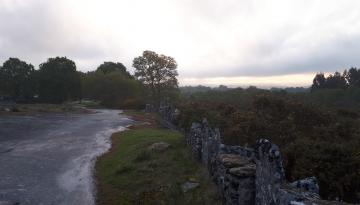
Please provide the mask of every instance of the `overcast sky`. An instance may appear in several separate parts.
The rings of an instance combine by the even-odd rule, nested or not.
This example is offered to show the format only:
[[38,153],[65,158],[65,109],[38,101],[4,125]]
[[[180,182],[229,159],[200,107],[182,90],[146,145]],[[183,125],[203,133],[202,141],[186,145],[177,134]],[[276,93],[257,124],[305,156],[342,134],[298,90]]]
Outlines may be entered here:
[[264,86],[286,86],[309,85],[317,71],[330,72],[360,65],[360,0],[354,0],[149,0],[0,0],[0,63],[11,57],[18,57],[37,66],[49,57],[66,56],[76,62],[78,69],[84,71],[93,70],[104,61],[122,62],[131,70],[132,59],[142,54],[145,49],[174,57],[177,61],[181,85],[194,85],[201,84],[210,85],[223,84],[233,86],[255,85]]

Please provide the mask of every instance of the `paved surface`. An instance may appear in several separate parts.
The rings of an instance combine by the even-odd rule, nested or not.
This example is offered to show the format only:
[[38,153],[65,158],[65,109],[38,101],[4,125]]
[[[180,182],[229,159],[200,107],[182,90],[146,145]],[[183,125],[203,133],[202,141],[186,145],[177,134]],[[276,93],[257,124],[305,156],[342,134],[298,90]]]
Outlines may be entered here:
[[7,202],[11,202],[10,204],[18,203],[21,205],[90,205],[94,204],[94,188],[92,174],[95,157],[106,151],[110,146],[109,139],[112,132],[125,129],[132,121],[122,115],[118,115],[119,111],[113,110],[99,110],[94,114],[45,114],[33,116],[16,116],[0,117],[0,204]]

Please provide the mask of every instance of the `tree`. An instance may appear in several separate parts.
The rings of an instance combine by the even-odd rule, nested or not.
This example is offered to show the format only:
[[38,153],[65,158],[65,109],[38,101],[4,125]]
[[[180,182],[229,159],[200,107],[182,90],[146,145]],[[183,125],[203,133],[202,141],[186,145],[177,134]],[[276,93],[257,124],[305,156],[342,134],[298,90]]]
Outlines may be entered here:
[[32,65],[20,60],[17,58],[10,58],[6,61],[5,61],[2,67],[0,67],[1,93],[11,96],[14,99],[18,101],[25,101],[30,99],[36,94],[36,90],[35,71]]
[[133,61],[133,66],[136,70],[135,71],[135,77],[143,83],[150,91],[150,95],[151,99],[155,104],[159,105],[161,101],[166,99],[175,97],[178,91],[178,82],[176,77],[178,76],[177,69],[177,63],[174,58],[160,54],[160,55],[152,51],[144,51],[142,56],[136,57]]
[[76,66],[74,62],[70,60],[65,57],[58,57],[54,58],[49,58],[47,62],[40,64],[39,75],[39,89],[40,99],[45,102],[54,103],[61,103],[67,100],[73,100],[81,98],[81,85],[80,74],[76,70]]
[[84,97],[91,99],[100,101],[103,106],[114,108],[138,108],[143,106],[143,91],[141,83],[133,78],[128,76],[123,72],[117,71],[106,73],[96,71],[86,73],[82,78]]
[[4,95],[5,93],[5,78],[6,80],[4,72],[1,66],[0,67],[0,95]]
[[347,87],[347,83],[345,77],[340,74],[339,72],[335,72],[333,75],[329,75],[326,79],[325,88],[332,89],[345,89]]
[[344,72],[344,76],[346,79],[350,87],[351,86],[356,87],[360,87],[360,69],[358,70],[357,68],[353,67],[348,70],[350,71],[345,70]]
[[313,91],[317,89],[344,89],[348,86],[346,78],[347,73],[346,70],[342,76],[337,70],[334,74],[330,74],[326,79],[323,73],[317,73],[315,77],[312,84],[311,89]]
[[114,72],[118,72],[122,73],[126,76],[130,78],[133,78],[127,70],[125,66],[121,63],[117,62],[118,63],[110,62],[105,62],[99,66],[96,71],[99,72],[103,72],[101,73],[108,74]]
[[313,80],[313,85],[312,83],[311,89],[312,91],[317,89],[321,89],[325,87],[326,79],[324,75],[324,73],[317,73]]

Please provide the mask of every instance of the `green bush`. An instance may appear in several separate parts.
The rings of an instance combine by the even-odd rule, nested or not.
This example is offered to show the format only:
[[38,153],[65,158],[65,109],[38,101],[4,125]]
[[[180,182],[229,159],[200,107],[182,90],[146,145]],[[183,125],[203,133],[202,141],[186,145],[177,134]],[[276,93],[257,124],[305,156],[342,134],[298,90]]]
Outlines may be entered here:
[[84,98],[92,99],[100,101],[103,106],[111,108],[140,108],[144,107],[143,88],[140,82],[132,78],[121,72],[115,72],[108,73],[98,72],[90,72],[84,75],[82,81],[83,94]]

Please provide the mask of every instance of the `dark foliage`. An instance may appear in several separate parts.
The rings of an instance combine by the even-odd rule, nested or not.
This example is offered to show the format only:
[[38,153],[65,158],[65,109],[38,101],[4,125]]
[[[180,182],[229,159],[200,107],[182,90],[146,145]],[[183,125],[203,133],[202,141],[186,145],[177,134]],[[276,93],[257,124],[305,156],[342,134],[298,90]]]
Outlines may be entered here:
[[352,68],[350,68],[349,71],[345,70],[344,73],[344,77],[346,78],[349,85],[349,86],[360,87],[360,69],[358,69],[354,67]]
[[101,101],[99,102],[106,107],[115,108],[142,108],[144,105],[144,100],[143,96],[144,91],[143,87],[140,82],[136,80],[131,76],[128,73],[125,68],[125,70],[116,70],[109,72],[89,72],[83,75],[82,80],[83,93],[85,98],[90,99]]
[[[353,109],[339,108],[332,102],[325,103],[330,106],[321,106],[317,98],[313,99],[314,93],[288,94],[284,92],[272,92],[256,89],[234,89],[222,92],[216,91],[202,92],[184,96],[182,101],[178,104],[181,114],[178,122],[180,127],[189,128],[191,122],[199,121],[201,117],[206,117],[214,127],[219,127],[226,144],[251,146],[259,138],[267,138],[279,145],[284,155],[286,174],[289,181],[315,175],[319,180],[321,196],[330,199],[338,199],[356,203],[357,194],[360,190],[360,128],[359,113]],[[329,101],[333,98],[329,97]]]
[[117,72],[121,73],[128,78],[133,78],[129,72],[127,70],[125,66],[121,63],[117,62],[118,63],[110,62],[105,62],[99,66],[96,71],[97,72],[102,72],[104,74],[108,74],[113,72]]
[[36,77],[36,72],[31,64],[27,64],[27,63],[16,58],[10,58],[6,61],[5,61],[2,67],[0,67],[0,94],[5,95],[11,96],[14,100],[19,101],[24,101],[31,100],[37,92]]
[[116,108],[143,108],[145,103],[145,88],[140,81],[136,80],[135,77],[130,74],[122,63],[105,62],[98,67],[96,71],[85,73],[77,71],[75,63],[71,60],[64,57],[58,57],[54,58],[50,58],[39,66],[39,70],[35,70],[32,65],[15,58],[9,58],[0,69],[0,100],[7,101],[15,100],[17,102],[32,102],[59,103],[72,100],[80,100],[84,97],[91,100],[100,101],[105,107]]
[[47,62],[40,64],[39,69],[39,92],[40,98],[43,102],[54,103],[61,103],[68,100],[76,100],[81,98],[81,81],[79,73],[76,70],[76,66],[74,62],[70,60],[65,57],[58,57],[54,58],[49,58]]
[[353,67],[348,70],[344,70],[343,75],[336,71],[334,74],[331,74],[327,77],[325,77],[323,73],[319,73],[314,77],[313,84],[311,87],[312,91],[320,89],[344,89],[354,87],[360,87],[360,69],[355,68]]

